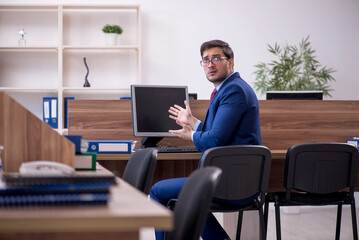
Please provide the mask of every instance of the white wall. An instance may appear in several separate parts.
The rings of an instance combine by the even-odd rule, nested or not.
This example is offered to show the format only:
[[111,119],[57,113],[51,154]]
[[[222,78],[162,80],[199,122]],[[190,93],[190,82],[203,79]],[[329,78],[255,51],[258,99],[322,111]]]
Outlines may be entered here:
[[208,99],[213,87],[206,80],[199,62],[200,58],[199,47],[202,42],[213,39],[221,39],[227,41],[235,51],[235,68],[250,85],[254,80],[254,65],[261,61],[268,62],[272,59],[267,50],[267,44],[281,43],[296,44],[303,38],[309,35],[312,46],[316,51],[317,59],[325,66],[334,68],[338,71],[333,74],[336,80],[331,86],[335,90],[332,94],[334,100],[359,100],[359,74],[358,68],[359,50],[359,0],[353,0],[246,0],[184,0],[180,1],[158,0],[94,0],[90,1],[80,0],[63,1],[57,0],[34,0],[30,1],[20,0],[0,0],[0,4],[59,4],[140,4],[142,16],[142,82],[152,84],[172,84],[189,85],[189,92],[197,92],[200,99]]

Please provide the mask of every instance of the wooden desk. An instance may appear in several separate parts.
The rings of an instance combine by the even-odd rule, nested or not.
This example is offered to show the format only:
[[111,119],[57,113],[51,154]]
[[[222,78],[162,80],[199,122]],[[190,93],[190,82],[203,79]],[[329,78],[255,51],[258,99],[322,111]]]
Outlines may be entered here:
[[122,180],[117,178],[118,185],[111,188],[111,200],[107,206],[83,206],[61,207],[14,208],[0,209],[0,239],[11,239],[32,240],[37,239],[70,240],[87,239],[85,240],[139,239],[139,229],[143,227],[155,227],[163,229],[171,229],[172,225],[172,214],[169,210],[153,201],[148,199],[145,195]]

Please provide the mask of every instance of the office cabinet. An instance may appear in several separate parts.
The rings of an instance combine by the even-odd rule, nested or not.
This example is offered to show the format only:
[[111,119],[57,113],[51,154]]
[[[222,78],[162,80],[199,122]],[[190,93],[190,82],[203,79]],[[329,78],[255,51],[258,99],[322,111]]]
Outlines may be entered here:
[[[130,84],[140,83],[141,69],[141,28],[140,9],[139,5],[5,5],[0,5],[0,91],[6,92],[42,120],[42,97],[58,97],[58,130],[60,134],[66,132],[64,125],[64,105],[63,98],[68,97],[75,97],[75,99],[119,99],[130,95]],[[105,38],[102,28],[107,24],[116,24],[122,27],[124,31],[119,37],[118,45],[110,46],[106,45]],[[87,78],[91,86],[84,87],[85,78],[87,71],[84,60],[85,58],[89,69]],[[26,44],[21,40],[20,29],[24,29]]]

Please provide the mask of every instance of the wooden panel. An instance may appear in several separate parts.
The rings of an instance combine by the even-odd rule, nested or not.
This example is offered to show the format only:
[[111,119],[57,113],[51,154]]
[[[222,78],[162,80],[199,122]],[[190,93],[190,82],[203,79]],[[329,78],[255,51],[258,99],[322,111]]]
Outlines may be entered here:
[[[152,185],[161,180],[167,179],[171,178],[186,177],[191,173],[198,168],[199,160],[188,160],[178,159],[176,160],[170,160],[162,161],[160,159],[157,163],[152,183]],[[108,169],[118,176],[122,178],[125,167],[128,161],[126,160],[108,161],[110,160],[99,160],[98,162],[106,168]]]
[[[355,136],[359,136],[359,101],[310,101],[302,100],[298,101],[270,100],[271,101],[259,100],[260,110],[260,116],[262,139],[262,144],[273,150],[287,150],[292,144],[315,142],[345,142],[346,138]],[[134,139],[140,142],[141,138],[133,137],[131,109],[130,101],[118,100],[77,100],[69,102],[69,134],[80,134],[89,139],[97,139],[101,140],[108,139]],[[190,104],[193,115],[203,121],[209,102],[208,100],[192,100]],[[193,142],[174,138],[166,137],[159,145],[193,146]]]
[[260,115],[262,139],[262,144],[268,147],[272,150],[286,150],[292,145],[301,143],[322,142],[345,142],[348,137],[359,136],[359,101],[308,101],[304,100],[294,101],[272,100],[270,101],[260,101]]
[[[68,114],[69,130],[68,128],[69,134],[81,134],[85,139],[94,140],[127,140],[132,139],[139,142],[137,146],[138,148],[142,137],[134,137],[133,132],[131,102],[127,100],[76,100],[74,101],[69,101]],[[205,115],[205,109],[208,107],[209,101],[190,101],[192,113],[200,119],[204,119]],[[157,145],[162,146],[193,146],[193,142],[172,137],[166,137]]]
[[1,157],[3,162],[5,172],[17,172],[22,162],[37,160],[47,160],[61,162],[74,167],[75,155],[74,144],[59,134],[47,124],[42,121],[10,97],[4,93],[0,92],[0,145],[4,145],[4,150]]
[[[283,189],[283,175],[286,150],[293,144],[316,142],[344,142],[348,138],[359,135],[359,101],[309,101],[261,100],[259,102],[262,140],[262,144],[268,147],[272,152],[273,159],[272,163],[269,187],[270,191],[278,191]],[[69,134],[81,134],[90,139],[136,139],[140,142],[140,138],[133,138],[130,101],[98,101],[94,100],[88,101],[76,100],[69,103]],[[184,157],[173,155],[159,154],[159,159],[153,182],[167,178],[188,176],[198,165],[199,156]],[[101,155],[99,159],[107,160],[106,166],[113,170],[117,170],[121,176],[126,165],[124,159],[118,156],[109,156],[105,157]],[[192,100],[190,104],[193,115],[203,121],[209,102],[208,100]],[[166,138],[158,145],[194,146],[191,141],[185,141],[174,138]],[[110,114],[116,118],[109,121]],[[359,177],[358,182],[356,190],[359,190]],[[94,111],[98,116],[93,116]]]

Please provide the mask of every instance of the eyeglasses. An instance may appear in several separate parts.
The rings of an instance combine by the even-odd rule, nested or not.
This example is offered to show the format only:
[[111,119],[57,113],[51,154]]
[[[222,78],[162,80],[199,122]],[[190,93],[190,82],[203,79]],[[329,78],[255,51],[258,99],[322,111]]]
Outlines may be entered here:
[[211,63],[215,65],[217,64],[222,60],[227,59],[227,57],[215,57],[211,59],[205,59],[200,61],[201,66],[205,67],[209,66],[211,62],[213,62]]

